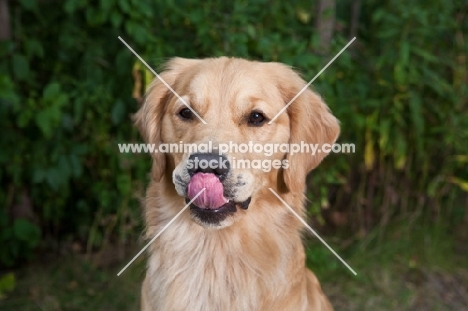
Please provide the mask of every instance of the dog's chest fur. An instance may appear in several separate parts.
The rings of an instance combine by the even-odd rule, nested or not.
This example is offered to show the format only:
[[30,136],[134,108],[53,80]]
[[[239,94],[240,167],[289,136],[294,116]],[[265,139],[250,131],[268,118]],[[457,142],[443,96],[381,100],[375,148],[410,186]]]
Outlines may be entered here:
[[[284,275],[291,263],[291,254],[295,251],[290,247],[299,243],[292,241],[288,242],[281,238],[281,234],[274,231],[274,226],[269,228],[258,228],[257,232],[251,230],[248,235],[241,230],[207,230],[181,216],[153,243],[147,271],[148,298],[155,310],[254,310],[267,310],[275,305],[275,300],[282,300],[291,290],[290,277]],[[152,231],[158,232],[160,227],[156,225]],[[267,302],[265,297],[270,297]]]

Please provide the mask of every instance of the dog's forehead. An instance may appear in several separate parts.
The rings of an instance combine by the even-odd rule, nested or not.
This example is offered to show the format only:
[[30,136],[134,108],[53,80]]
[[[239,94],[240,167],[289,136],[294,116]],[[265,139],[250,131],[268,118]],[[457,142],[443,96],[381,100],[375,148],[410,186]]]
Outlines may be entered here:
[[276,96],[278,91],[275,83],[268,74],[266,67],[263,63],[232,59],[218,59],[215,61],[207,62],[205,66],[199,66],[200,70],[193,75],[189,84],[189,92],[192,100],[202,106],[206,103],[211,102],[215,102],[219,104],[224,103],[232,105],[232,100],[236,99],[236,106],[249,102],[251,98],[262,98],[266,100],[272,96]]

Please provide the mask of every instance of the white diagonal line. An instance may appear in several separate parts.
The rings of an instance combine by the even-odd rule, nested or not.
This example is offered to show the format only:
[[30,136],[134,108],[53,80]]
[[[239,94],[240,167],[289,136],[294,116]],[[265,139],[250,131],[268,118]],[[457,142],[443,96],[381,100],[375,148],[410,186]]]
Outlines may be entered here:
[[307,85],[303,87],[299,93],[292,99],[290,101],[280,112],[278,112],[273,119],[267,123],[270,124],[282,113],[291,105],[293,101],[317,79],[328,67],[329,65],[335,61],[338,57],[348,46],[352,44],[352,43],[356,38],[355,36],[335,57],[327,63],[327,65],[310,81]]
[[173,90],[173,88],[168,84],[147,64],[132,48],[119,36],[118,38],[146,67],[161,81],[175,96],[191,110],[194,115],[198,117],[202,123],[207,124],[187,102]]
[[177,215],[172,218],[170,222],[165,225],[156,236],[152,238],[150,242],[148,242],[146,246],[125,266],[117,275],[118,276],[124,272],[128,267],[131,264],[160,236],[178,217],[187,207],[189,207],[192,202],[200,195],[204,192],[206,188],[203,188],[185,207],[180,211],[179,211]]
[[315,236],[333,253],[354,275],[357,275],[357,273],[339,256],[322,238],[304,221],[284,200],[271,188],[268,189],[287,207]]

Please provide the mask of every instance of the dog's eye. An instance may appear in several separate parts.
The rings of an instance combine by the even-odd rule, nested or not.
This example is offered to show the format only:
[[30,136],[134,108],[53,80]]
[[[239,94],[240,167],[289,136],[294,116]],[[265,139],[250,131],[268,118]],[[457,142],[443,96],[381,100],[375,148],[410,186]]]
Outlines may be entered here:
[[264,123],[265,119],[264,115],[262,113],[253,111],[255,112],[253,112],[251,113],[248,120],[248,124],[252,126],[260,126]]
[[192,119],[193,113],[192,115],[192,111],[188,108],[183,108],[179,113],[180,116],[184,119]]

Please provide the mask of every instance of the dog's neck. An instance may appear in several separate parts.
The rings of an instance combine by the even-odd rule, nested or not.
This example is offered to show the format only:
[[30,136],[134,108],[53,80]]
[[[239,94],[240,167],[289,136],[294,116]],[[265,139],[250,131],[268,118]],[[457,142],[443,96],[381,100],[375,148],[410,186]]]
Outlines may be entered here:
[[[265,306],[252,305],[259,302],[266,293],[275,293],[279,298],[292,290],[284,273],[297,273],[299,281],[304,271],[304,252],[299,233],[300,225],[295,217],[279,202],[273,202],[253,200],[248,212],[252,214],[231,226],[220,229],[207,229],[197,224],[190,218],[189,213],[182,213],[159,237],[153,244],[148,265],[148,281],[154,283],[155,292],[151,294],[154,303],[164,310],[189,310],[229,310],[230,306],[244,305],[244,310],[253,310]],[[163,228],[184,205],[183,199],[177,198],[161,184],[155,184],[149,188],[146,203],[147,237],[151,238]],[[212,305],[206,306],[207,301]]]

